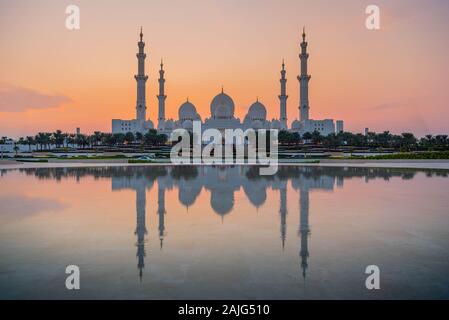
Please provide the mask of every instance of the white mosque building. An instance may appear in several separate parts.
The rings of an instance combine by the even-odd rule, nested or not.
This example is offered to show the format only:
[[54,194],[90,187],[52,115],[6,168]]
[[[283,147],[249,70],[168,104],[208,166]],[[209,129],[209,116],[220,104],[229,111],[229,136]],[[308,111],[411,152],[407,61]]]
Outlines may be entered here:
[[[279,119],[267,120],[267,114],[266,107],[258,100],[250,106],[248,112],[242,121],[234,115],[235,105],[233,100],[222,88],[221,92],[212,99],[210,106],[210,116],[202,120],[195,107],[188,99],[179,107],[177,120],[165,118],[165,101],[167,97],[165,93],[165,82],[163,64],[161,60],[159,75],[158,114],[158,123],[157,128],[158,132],[169,135],[174,130],[180,128],[191,130],[193,126],[193,121],[198,120],[202,122],[202,129],[215,128],[220,130],[229,129],[268,129],[287,130],[302,134],[317,131],[324,135],[343,131],[343,120],[338,120],[334,123],[334,119],[314,120],[309,118],[309,81],[311,77],[308,73],[307,68],[308,58],[306,36],[303,29],[300,56],[300,73],[298,77],[300,98],[299,109],[299,120],[295,120],[288,126],[287,112],[286,73],[284,61],[282,65],[280,82],[279,109]],[[143,34],[141,29],[138,45],[139,50],[137,54],[138,64],[138,72],[135,76],[137,86],[136,119],[130,120],[112,119],[112,133],[125,133],[130,132],[135,133],[139,132],[143,134],[154,128],[152,121],[146,118],[146,82],[148,77],[145,73],[145,60],[146,56],[144,49]]]

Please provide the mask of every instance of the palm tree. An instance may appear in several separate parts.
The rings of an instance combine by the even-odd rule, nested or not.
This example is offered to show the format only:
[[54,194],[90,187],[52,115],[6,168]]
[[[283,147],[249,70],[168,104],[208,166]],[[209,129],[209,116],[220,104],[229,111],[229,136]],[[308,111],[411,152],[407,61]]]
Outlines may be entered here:
[[135,138],[133,133],[131,132],[127,132],[125,135],[124,141],[129,144],[130,143],[134,142]]
[[94,143],[92,144],[98,145],[102,140],[102,133],[99,131],[95,131],[93,135],[91,140]]
[[57,130],[53,133],[54,141],[56,148],[60,147],[64,142],[64,135],[61,130]]
[[35,141],[33,137],[31,136],[27,136],[26,139],[25,139],[27,143],[29,148],[29,152],[31,152],[31,145],[34,145],[35,143]]
[[13,149],[15,153],[16,158],[18,156],[18,152],[20,149],[18,145],[16,144],[15,143]]
[[117,144],[122,145],[125,140],[125,134],[121,133],[116,133],[118,134],[113,134],[114,143]]
[[322,142],[323,138],[320,132],[316,130],[311,134],[312,143],[313,142],[314,144],[318,144]]
[[142,133],[138,132],[136,132],[135,139],[137,142],[142,142],[143,138],[143,137]]

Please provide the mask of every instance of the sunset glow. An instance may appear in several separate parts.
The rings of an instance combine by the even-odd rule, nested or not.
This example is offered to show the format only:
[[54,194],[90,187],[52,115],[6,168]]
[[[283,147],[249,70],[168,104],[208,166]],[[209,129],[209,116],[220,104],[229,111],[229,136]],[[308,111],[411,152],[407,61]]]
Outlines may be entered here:
[[[312,118],[344,119],[346,131],[362,132],[366,126],[375,131],[412,132],[418,135],[447,133],[449,93],[447,89],[449,40],[446,19],[449,9],[448,1],[376,1],[382,11],[381,30],[368,31],[364,24],[366,2],[357,0],[333,1],[265,0],[225,1],[206,0],[132,1],[62,1],[0,0],[0,135],[15,137],[59,129],[73,133],[78,126],[84,134],[97,131],[111,132],[111,118],[134,118],[136,96],[134,75],[137,71],[136,53],[139,29],[143,25],[147,57],[147,115],[157,124],[157,71],[162,57],[166,72],[167,118],[177,118],[178,107],[188,97],[203,118],[209,116],[210,101],[223,87],[236,103],[236,116],[241,119],[258,96],[268,109],[268,119],[279,116],[279,82],[281,63],[285,59],[287,74],[288,124],[298,117],[298,101],[299,45],[302,26],[306,26],[309,44],[310,110]],[[81,28],[77,32],[65,29],[65,7],[72,3],[78,4],[81,14]]]

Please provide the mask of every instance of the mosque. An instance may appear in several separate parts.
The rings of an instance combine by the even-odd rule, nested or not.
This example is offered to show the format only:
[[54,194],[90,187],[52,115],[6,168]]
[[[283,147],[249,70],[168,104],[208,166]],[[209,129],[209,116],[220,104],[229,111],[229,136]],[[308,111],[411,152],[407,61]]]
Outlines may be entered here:
[[[267,108],[258,100],[250,106],[247,113],[242,121],[234,115],[235,105],[233,100],[223,89],[212,100],[210,106],[210,116],[203,120],[193,104],[188,99],[179,107],[177,120],[173,119],[167,119],[165,115],[165,101],[167,97],[165,93],[165,82],[163,64],[161,60],[159,74],[158,115],[157,132],[169,135],[174,130],[180,128],[192,130],[194,120],[201,121],[203,130],[213,128],[221,130],[230,129],[267,129],[288,130],[292,132],[297,132],[302,135],[306,132],[319,131],[323,136],[343,131],[343,120],[338,120],[334,123],[334,119],[314,120],[309,118],[309,82],[311,77],[307,70],[308,59],[306,35],[303,29],[300,56],[300,74],[297,78],[299,82],[299,92],[300,96],[299,107],[299,120],[295,120],[288,127],[287,110],[286,73],[284,61],[282,65],[280,83],[279,108],[279,119],[267,120]],[[146,116],[147,107],[146,100],[146,82],[149,78],[145,73],[145,63],[146,55],[144,50],[143,33],[141,29],[138,45],[139,50],[137,54],[138,64],[138,72],[135,76],[137,84],[136,119],[130,120],[112,119],[112,133],[145,133],[150,129],[155,129],[154,124]]]

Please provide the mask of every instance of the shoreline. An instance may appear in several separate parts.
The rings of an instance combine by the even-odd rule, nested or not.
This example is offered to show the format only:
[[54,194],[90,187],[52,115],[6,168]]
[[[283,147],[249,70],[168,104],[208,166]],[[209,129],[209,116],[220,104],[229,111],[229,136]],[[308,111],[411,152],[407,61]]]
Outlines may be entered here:
[[[284,161],[277,164],[280,166],[306,166],[329,167],[354,167],[391,168],[414,169],[430,169],[449,170],[449,160],[361,160],[340,160],[324,159],[317,163],[310,162]],[[180,164],[174,164],[169,162],[137,163],[131,163],[114,160],[84,160],[70,161],[66,160],[49,162],[21,162],[13,160],[0,160],[0,170],[16,169],[39,168],[90,167],[107,167],[130,166],[175,166]],[[187,166],[191,165],[200,166],[206,166],[211,164],[181,164]],[[261,165],[259,164],[233,164],[236,165]],[[226,166],[230,164],[213,164]]]

